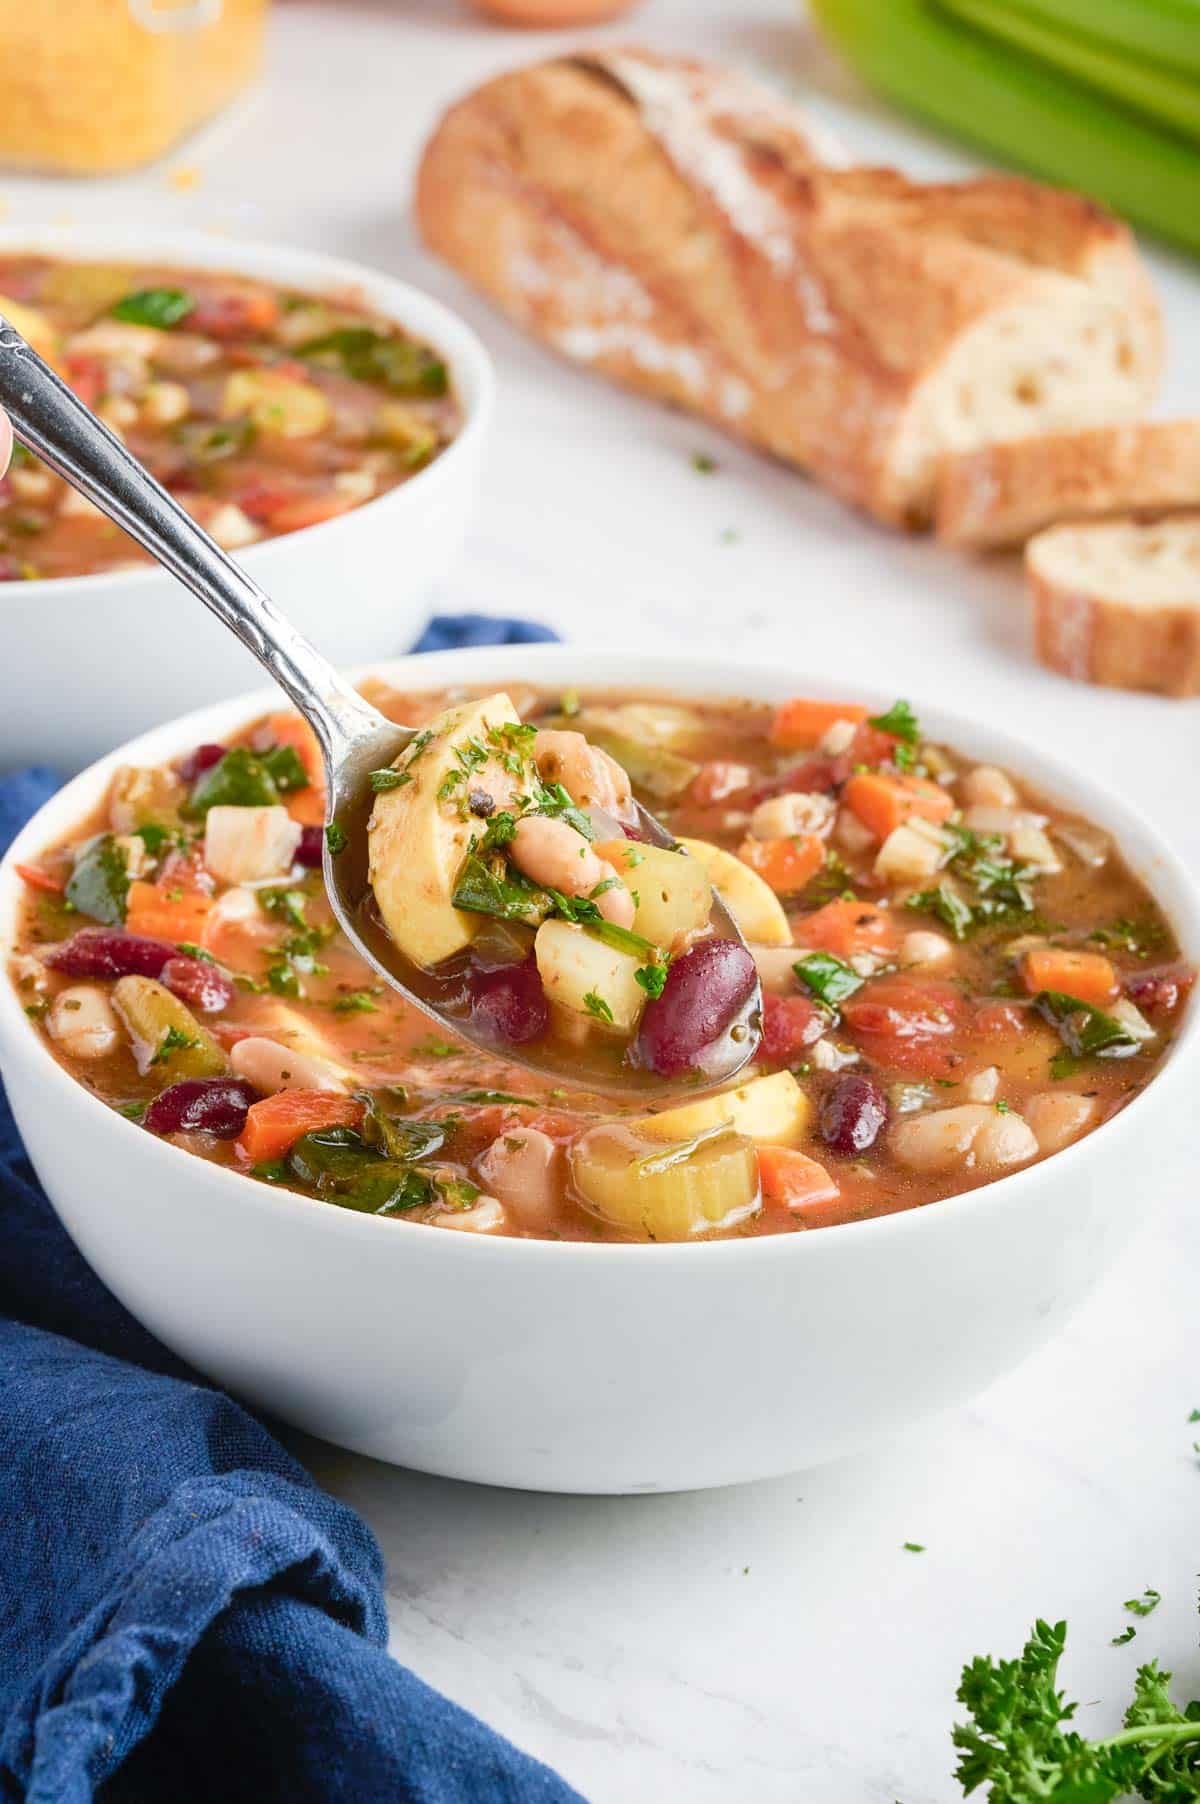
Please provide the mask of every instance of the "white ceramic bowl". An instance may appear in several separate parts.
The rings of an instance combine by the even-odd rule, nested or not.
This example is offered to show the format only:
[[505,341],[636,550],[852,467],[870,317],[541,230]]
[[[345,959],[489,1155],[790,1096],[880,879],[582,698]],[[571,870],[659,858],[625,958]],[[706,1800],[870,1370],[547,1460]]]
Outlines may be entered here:
[[[1061,1154],[976,1191],[905,1214],[785,1237],[659,1246],[484,1239],[357,1215],[229,1173],[152,1137],[105,1107],[54,1062],[7,982],[0,982],[0,1060],[31,1159],[73,1239],[121,1300],[170,1347],[246,1399],[316,1434],[386,1460],[467,1479],[546,1490],[624,1492],[711,1486],[761,1477],[827,1460],[972,1395],[1054,1333],[1102,1273],[1149,1205],[1189,1173],[1181,1142],[1193,1108],[1200,1023],[1194,1008],[1163,1071],[1123,1113]],[[662,684],[684,692],[781,697],[838,690],[787,671],[536,647],[432,655],[389,666],[383,673],[411,687],[457,681]],[[1008,736],[921,706],[926,728],[981,757],[1010,766],[1112,830],[1171,915],[1189,957],[1200,956],[1200,905],[1184,869],[1126,805]],[[224,735],[271,705],[266,693],[209,710],[151,733],[81,775],[38,814],[0,867],[0,964],[22,887],[12,867],[71,830],[103,793],[115,763],[161,761]]]
[[[408,285],[361,266],[298,250],[215,237],[100,228],[35,228],[0,226],[0,255],[25,252],[80,259],[228,270],[322,296],[346,292],[427,341],[445,356],[465,417],[460,433],[436,461],[401,486],[337,519],[250,547],[235,555],[300,630],[341,666],[389,656],[411,644],[430,592],[447,572],[460,546],[477,488],[482,447],[494,397],[490,359],[474,333],[451,311]],[[137,731],[243,689],[255,679],[251,656],[174,579],[153,566],[137,570],[0,585],[0,769],[37,760],[71,772]]]

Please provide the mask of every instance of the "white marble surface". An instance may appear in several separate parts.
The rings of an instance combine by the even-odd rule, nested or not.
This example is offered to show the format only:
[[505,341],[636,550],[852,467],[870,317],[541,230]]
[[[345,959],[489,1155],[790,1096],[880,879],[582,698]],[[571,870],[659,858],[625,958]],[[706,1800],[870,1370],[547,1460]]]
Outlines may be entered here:
[[[1013,1652],[1034,1615],[1068,1615],[1073,1633],[1066,1675],[1088,1725],[1113,1719],[1137,1659],[1155,1652],[1200,1690],[1194,1598],[1200,1482],[1187,1412],[1200,1402],[1195,1300],[1200,1281],[1200,1225],[1191,1209],[1154,1217],[1154,1148],[1147,1147],[1147,1189],[1128,1204],[1151,1219],[1132,1253],[1060,1340],[966,1412],[838,1467],[723,1493],[628,1500],[550,1498],[492,1492],[397,1471],[307,1444],[317,1476],[366,1513],[387,1552],[395,1654],[554,1765],[596,1804],[933,1804],[956,1797],[948,1739],[958,1670],[975,1651]],[[1041,674],[1027,657],[1020,585],[1008,567],[979,568],[857,522],[803,482],[687,423],[599,387],[522,341],[419,252],[405,210],[418,144],[443,102],[495,68],[566,40],[488,30],[444,0],[293,0],[280,6],[268,76],[259,94],[175,159],[200,175],[185,191],[162,171],[106,184],[6,183],[0,191],[11,219],[131,219],[287,240],[371,261],[428,286],[467,313],[490,345],[501,372],[498,434],[479,517],[447,603],[538,614],[578,641],[669,644],[787,660],[799,671],[891,678],[898,692],[948,692],[959,706],[1027,725],[1031,739],[1089,762],[1179,837],[1200,867],[1200,824],[1195,805],[1200,706],[1096,693]],[[818,48],[785,0],[649,0],[631,28],[657,44],[732,57],[813,90],[815,105],[859,153],[933,175],[969,166],[930,136],[882,116]],[[1171,323],[1170,407],[1200,406],[1200,276],[1162,254],[1154,257]],[[1166,1600],[1131,1645],[1114,1650],[1124,1600],[1152,1584]],[[689,464],[696,447],[716,455],[719,472],[701,477]]]

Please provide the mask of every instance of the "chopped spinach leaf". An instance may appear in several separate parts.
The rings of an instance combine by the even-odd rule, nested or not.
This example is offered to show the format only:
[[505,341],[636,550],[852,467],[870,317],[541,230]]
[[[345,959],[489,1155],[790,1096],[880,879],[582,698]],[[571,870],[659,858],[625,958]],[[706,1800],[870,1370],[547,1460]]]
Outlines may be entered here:
[[1094,1057],[1126,1057],[1137,1050],[1138,1040],[1121,1021],[1103,1011],[1062,992],[1043,990],[1034,997],[1034,1007],[1043,1018],[1057,1029],[1068,1053],[1079,1059]]
[[130,879],[124,855],[111,834],[101,834],[87,841],[80,851],[65,889],[65,899],[73,909],[107,925],[123,925],[125,918]]
[[529,884],[512,871],[502,874],[475,852],[465,859],[453,896],[454,906],[465,910],[489,914],[499,918],[538,924],[551,912],[551,900],[547,893]]
[[792,968],[799,981],[820,1001],[833,1008],[851,996],[861,987],[864,980],[839,958],[827,952],[813,952],[798,960]]
[[118,321],[165,330],[177,325],[193,311],[196,305],[194,298],[181,288],[159,287],[133,291],[122,298],[111,308],[111,316]]
[[298,753],[293,746],[275,744],[259,755],[263,766],[269,773],[281,795],[309,787],[308,773]]
[[438,397],[448,393],[449,382],[446,364],[426,347],[408,339],[382,334],[369,327],[343,327],[298,346],[298,355],[323,367],[340,371],[353,379],[383,386],[393,393],[411,398]]
[[188,819],[203,819],[212,806],[271,806],[279,803],[280,789],[267,764],[246,747],[235,747],[224,754],[221,759],[198,777],[182,811]]

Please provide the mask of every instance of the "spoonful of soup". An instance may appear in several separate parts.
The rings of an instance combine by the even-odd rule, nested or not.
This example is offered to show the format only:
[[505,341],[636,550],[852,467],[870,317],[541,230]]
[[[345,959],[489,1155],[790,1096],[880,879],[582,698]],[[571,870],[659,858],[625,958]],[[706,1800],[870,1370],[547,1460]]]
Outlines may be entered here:
[[[754,960],[704,870],[636,800],[622,764],[579,732],[524,723],[504,691],[458,702],[418,729],[397,725],[374,709],[286,621],[271,601],[86,408],[8,322],[0,319],[0,398],[22,443],[119,525],[206,604],[260,661],[314,729],[325,765],[327,806],[322,866],[331,909],[352,946],[376,972],[423,1011],[481,1047],[571,1084],[641,1093],[726,1084],[758,1049],[762,1002]],[[233,836],[224,859],[290,856],[285,809],[236,794],[221,797],[193,796],[212,837]]]

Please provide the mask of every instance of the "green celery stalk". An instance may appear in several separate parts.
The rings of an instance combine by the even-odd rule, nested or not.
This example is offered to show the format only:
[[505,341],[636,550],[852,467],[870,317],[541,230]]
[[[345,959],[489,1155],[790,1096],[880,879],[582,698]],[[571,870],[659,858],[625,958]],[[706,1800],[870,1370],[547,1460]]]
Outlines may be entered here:
[[[1056,25],[1019,6],[991,0],[937,0],[941,7],[962,21],[1018,48],[1149,116],[1158,123],[1200,140],[1200,84],[1153,63]],[[1200,36],[1200,16],[1196,27]]]
[[1084,192],[1194,252],[1200,254],[1200,156],[1180,136],[1160,130],[1075,81],[967,27],[921,0],[811,0],[812,12],[863,79],[903,107],[1049,179]]
[[1200,75],[1200,0],[1015,0],[1018,5],[1070,33],[1080,33],[1139,58]]

